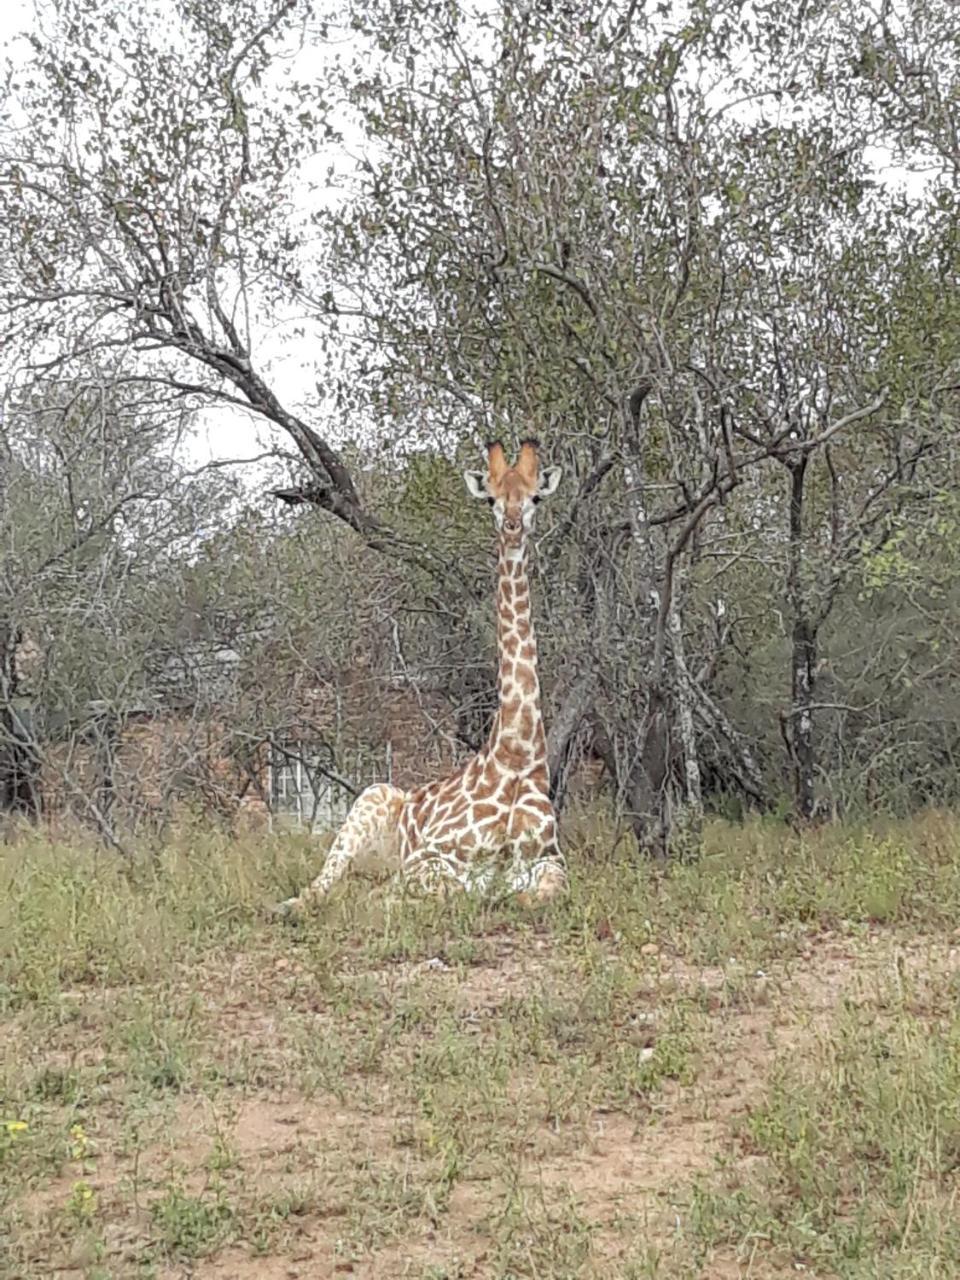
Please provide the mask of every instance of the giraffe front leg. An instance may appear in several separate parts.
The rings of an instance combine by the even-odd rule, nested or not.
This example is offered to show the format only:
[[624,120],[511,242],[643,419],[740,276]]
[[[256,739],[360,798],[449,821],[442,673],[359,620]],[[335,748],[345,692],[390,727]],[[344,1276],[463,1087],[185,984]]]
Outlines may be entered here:
[[355,802],[329,850],[320,874],[299,894],[278,904],[273,910],[280,916],[298,916],[324,898],[354,860],[360,857],[379,854],[395,861],[399,851],[399,819],[406,793],[388,784],[375,784],[362,792]]
[[532,863],[527,864],[515,875],[514,886],[519,904],[528,907],[547,902],[567,891],[568,883],[563,855],[558,848],[554,847]]

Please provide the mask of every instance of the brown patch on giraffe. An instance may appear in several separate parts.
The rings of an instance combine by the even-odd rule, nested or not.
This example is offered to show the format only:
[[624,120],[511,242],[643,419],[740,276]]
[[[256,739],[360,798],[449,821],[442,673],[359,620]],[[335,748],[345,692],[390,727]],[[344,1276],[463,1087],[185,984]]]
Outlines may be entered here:
[[453,798],[460,793],[462,786],[463,769],[458,774],[444,781],[437,789],[436,793],[437,803],[447,804]]
[[424,786],[415,791],[410,798],[410,807],[416,811],[429,812],[432,808],[435,801],[436,792],[435,787],[429,786]]
[[537,659],[537,650],[535,641],[531,640],[525,640],[521,643],[518,656],[520,660],[529,663],[535,663]]
[[512,809],[516,802],[519,794],[520,784],[519,779],[514,776],[508,776],[504,779],[501,791],[501,799],[503,804],[508,810]]
[[407,808],[401,813],[400,826],[400,830],[405,834],[409,834],[413,826],[413,812],[412,808]]
[[414,806],[417,817],[428,817],[435,813],[440,805],[443,803],[443,792],[438,788],[434,788],[426,793]]
[[519,697],[515,695],[506,700],[501,709],[501,721],[508,721],[512,720],[518,715],[521,705],[521,701]]
[[[522,771],[529,761],[530,749],[526,744],[517,740],[507,740],[501,739],[497,747],[497,759],[508,773],[516,774]],[[512,800],[508,801],[504,798],[504,804],[512,803]],[[504,792],[509,791],[509,786],[504,788]],[[507,781],[515,783],[515,778]]]
[[[519,664],[516,669],[515,679],[522,693],[528,696],[532,696],[537,687],[537,682],[536,677],[531,667],[527,665]],[[530,731],[532,731],[533,726],[531,717]]]
[[478,801],[473,804],[472,809],[472,814],[476,822],[482,823],[496,818],[501,811],[499,806],[489,801]]
[[462,793],[450,804],[447,816],[448,819],[461,819],[466,816],[470,805],[469,797]]
[[531,772],[529,776],[531,783],[543,792],[547,791],[549,784],[548,770],[545,764],[539,763]]
[[519,724],[519,731],[520,735],[525,741],[529,741],[533,734],[534,724],[534,712],[531,706],[527,705],[522,708],[520,713]]
[[494,758],[491,755],[487,760],[483,770],[482,780],[484,787],[490,791],[494,790],[501,775],[500,767]]

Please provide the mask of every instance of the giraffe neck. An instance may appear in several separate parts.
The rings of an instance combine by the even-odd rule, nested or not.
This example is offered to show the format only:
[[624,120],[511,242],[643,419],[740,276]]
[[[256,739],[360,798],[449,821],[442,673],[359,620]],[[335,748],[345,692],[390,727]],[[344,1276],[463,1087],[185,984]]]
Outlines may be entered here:
[[518,545],[509,545],[501,535],[498,556],[497,624],[499,668],[498,673],[498,692],[499,710],[492,728],[488,751],[503,768],[516,772],[530,770],[546,764],[546,743],[541,714],[536,642],[532,619],[526,557],[525,539]]

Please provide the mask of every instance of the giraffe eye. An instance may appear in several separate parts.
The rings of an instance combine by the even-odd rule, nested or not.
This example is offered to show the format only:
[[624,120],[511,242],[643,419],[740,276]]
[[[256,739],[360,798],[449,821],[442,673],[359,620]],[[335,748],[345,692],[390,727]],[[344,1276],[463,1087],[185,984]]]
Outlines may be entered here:
[[486,500],[489,506],[493,507],[495,503],[495,499],[491,496],[488,496]]
[[531,499],[533,504],[536,505],[541,501],[541,496],[538,494],[534,494]]

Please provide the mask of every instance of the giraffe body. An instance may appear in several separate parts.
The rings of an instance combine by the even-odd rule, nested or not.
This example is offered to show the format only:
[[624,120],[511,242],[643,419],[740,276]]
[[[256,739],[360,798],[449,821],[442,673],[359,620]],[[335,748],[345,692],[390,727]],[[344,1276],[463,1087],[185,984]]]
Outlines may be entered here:
[[369,787],[358,798],[331,847],[320,875],[298,896],[281,904],[281,910],[294,912],[325,895],[353,861],[376,852],[395,862],[404,883],[426,892],[464,891],[486,893],[498,885],[528,901],[546,899],[566,888],[564,861],[558,846],[555,814],[549,796],[549,782],[526,559],[526,537],[532,528],[535,503],[555,490],[560,468],[539,469],[535,442],[525,441],[515,467],[509,467],[499,442],[488,447],[488,473],[465,472],[468,490],[492,505],[499,533],[497,603],[498,656],[498,711],[487,745],[452,774],[405,793],[385,783]]

